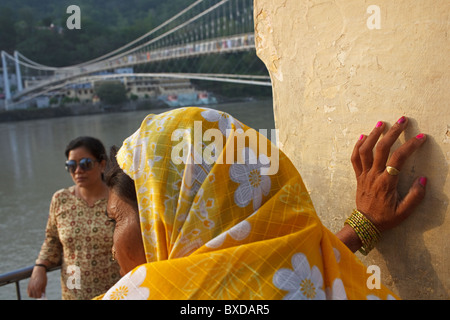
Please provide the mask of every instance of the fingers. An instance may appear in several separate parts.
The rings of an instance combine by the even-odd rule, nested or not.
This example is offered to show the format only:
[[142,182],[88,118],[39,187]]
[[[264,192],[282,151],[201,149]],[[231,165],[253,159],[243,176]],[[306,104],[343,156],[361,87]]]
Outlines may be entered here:
[[392,155],[387,164],[388,166],[392,166],[400,171],[403,167],[404,164],[410,155],[420,147],[426,140],[426,135],[421,133],[415,137],[410,139],[395,151]]
[[388,158],[392,147],[400,135],[406,128],[408,124],[408,119],[403,116],[398,119],[396,123],[392,126],[381,140],[377,143],[375,157],[373,164],[374,170],[381,172],[385,169]]
[[425,196],[425,191],[427,182],[427,178],[421,177],[415,180],[412,185],[408,193],[400,203],[397,209],[397,217],[399,220],[399,222],[402,221],[408,217],[421,202]]
[[351,160],[357,178],[363,171],[368,170],[372,167],[373,157],[373,149],[377,141],[384,130],[385,125],[380,120],[372,131],[369,136],[361,135],[359,139],[355,145],[354,149],[352,153]]
[[[425,134],[420,134],[411,139],[394,152],[388,164],[387,163],[391,148],[400,135],[406,128],[408,124],[408,119],[403,116],[390,128],[383,138],[378,141],[385,128],[384,122],[379,121],[368,137],[361,135],[355,146],[351,157],[351,161],[357,178],[363,171],[367,171],[373,169],[381,173],[385,170],[386,165],[392,166],[400,170],[407,158],[425,142],[426,138]],[[376,148],[375,157],[373,151],[376,144]]]
[[39,298],[43,295],[41,293],[39,296],[39,290],[34,286],[28,286],[27,291],[28,296],[31,298]]
[[370,170],[372,168],[373,160],[373,150],[379,138],[384,130],[385,126],[383,122],[379,121],[374,128],[367,138],[363,139],[363,142],[359,148],[359,153],[362,169],[364,171]]
[[362,134],[355,145],[351,157],[351,162],[357,178],[358,177],[361,175],[362,171],[362,166],[359,151],[359,149],[363,142],[366,137],[366,136]]

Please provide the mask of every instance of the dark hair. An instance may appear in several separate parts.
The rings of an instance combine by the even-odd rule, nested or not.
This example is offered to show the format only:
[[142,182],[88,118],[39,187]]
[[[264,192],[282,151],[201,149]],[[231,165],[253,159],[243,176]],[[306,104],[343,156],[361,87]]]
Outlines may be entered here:
[[126,201],[134,207],[138,213],[138,204],[134,181],[121,169],[117,161],[116,157],[118,149],[116,146],[112,146],[110,150],[110,156],[105,169],[104,175],[104,179],[107,186],[112,190],[121,198]]
[[80,147],[86,148],[98,161],[107,160],[106,150],[102,142],[98,139],[92,137],[86,136],[80,136],[69,142],[66,148],[65,152],[66,158],[68,158],[70,151]]

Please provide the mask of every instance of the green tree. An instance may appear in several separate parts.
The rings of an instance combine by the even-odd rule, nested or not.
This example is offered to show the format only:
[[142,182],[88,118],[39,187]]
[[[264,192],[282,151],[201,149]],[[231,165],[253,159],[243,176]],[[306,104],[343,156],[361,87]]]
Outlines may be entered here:
[[126,101],[127,99],[125,86],[119,81],[105,81],[95,85],[95,91],[101,101],[107,104],[113,105],[117,105]]
[[16,44],[16,32],[14,26],[15,23],[13,11],[9,8],[5,7],[0,7],[0,50],[4,50],[11,53],[14,51]]

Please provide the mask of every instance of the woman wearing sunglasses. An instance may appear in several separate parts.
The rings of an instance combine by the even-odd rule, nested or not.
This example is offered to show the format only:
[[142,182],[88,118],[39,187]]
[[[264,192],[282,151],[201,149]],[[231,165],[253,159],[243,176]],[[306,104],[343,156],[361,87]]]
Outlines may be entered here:
[[118,264],[112,259],[111,252],[114,225],[105,215],[106,206],[108,197],[108,189],[103,180],[103,171],[105,167],[107,158],[104,146],[98,139],[90,137],[78,137],[69,143],[65,151],[67,159],[65,166],[76,185],[57,191],[53,196],[44,241],[28,286],[28,295],[33,298],[40,298],[44,295],[47,282],[46,270],[51,267],[62,265],[61,277],[62,299],[89,299],[103,292],[114,284],[120,278]]

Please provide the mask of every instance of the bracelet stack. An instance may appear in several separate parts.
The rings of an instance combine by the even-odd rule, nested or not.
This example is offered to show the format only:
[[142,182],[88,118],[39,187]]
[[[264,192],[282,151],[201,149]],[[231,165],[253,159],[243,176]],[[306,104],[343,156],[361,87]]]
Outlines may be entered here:
[[363,255],[367,255],[375,246],[381,237],[381,233],[370,220],[366,218],[363,214],[356,209],[354,209],[352,215],[344,223],[352,227],[361,241],[362,242],[362,246],[359,250]]

